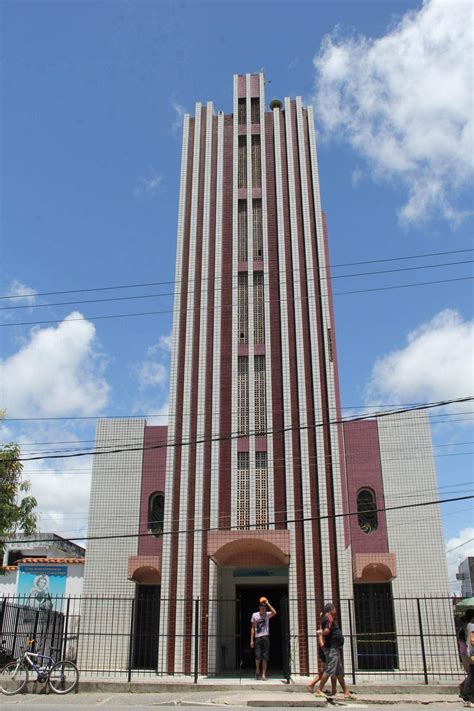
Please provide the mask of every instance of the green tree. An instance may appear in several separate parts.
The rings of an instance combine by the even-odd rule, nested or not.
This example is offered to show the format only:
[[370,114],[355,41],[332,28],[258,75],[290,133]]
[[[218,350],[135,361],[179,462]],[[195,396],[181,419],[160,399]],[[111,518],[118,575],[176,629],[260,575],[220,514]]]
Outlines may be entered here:
[[35,533],[37,518],[34,510],[38,502],[32,495],[26,495],[30,487],[30,482],[22,477],[23,466],[20,460],[20,448],[18,444],[10,443],[0,448],[0,566],[5,546],[5,539],[10,537],[18,531],[22,531],[27,534]]

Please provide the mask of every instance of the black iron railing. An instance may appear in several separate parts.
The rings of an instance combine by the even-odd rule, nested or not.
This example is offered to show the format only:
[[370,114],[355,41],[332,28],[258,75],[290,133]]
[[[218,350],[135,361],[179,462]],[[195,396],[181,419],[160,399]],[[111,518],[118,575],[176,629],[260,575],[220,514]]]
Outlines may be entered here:
[[[39,652],[48,654],[52,648],[61,650],[61,655],[77,663],[83,676],[121,677],[130,680],[145,676],[186,675],[196,683],[203,676],[250,678],[255,674],[253,652],[250,647],[250,619],[247,602],[242,599],[167,599],[160,596],[159,589],[143,591],[131,599],[118,596],[52,598],[48,608],[35,607],[30,599],[18,597],[0,597],[0,633],[8,655],[17,656],[28,638],[36,638]],[[396,678],[425,683],[462,678],[462,668],[457,650],[454,610],[451,598],[393,598],[381,590],[373,592],[368,588],[353,599],[340,600],[338,607],[338,619],[345,638],[343,657],[346,675],[353,684],[363,678],[382,680]],[[282,596],[278,604],[278,615],[270,623],[271,649],[269,671],[271,678],[289,679],[314,673],[318,670],[317,634],[323,602],[305,600],[303,617],[300,601]]]

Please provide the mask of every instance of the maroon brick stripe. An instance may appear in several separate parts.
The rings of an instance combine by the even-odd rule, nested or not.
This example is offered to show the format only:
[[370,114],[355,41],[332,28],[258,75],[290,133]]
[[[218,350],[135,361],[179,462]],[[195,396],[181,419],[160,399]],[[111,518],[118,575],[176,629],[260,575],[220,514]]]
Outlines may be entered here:
[[[316,466],[315,475],[311,477],[311,506],[312,516],[316,517],[312,523],[313,549],[313,556],[315,575],[315,593],[319,606],[324,602],[322,557],[321,522],[316,518],[321,514],[320,501],[319,478],[319,466],[316,459]],[[311,168],[309,137],[306,109],[303,109],[303,123],[305,146],[305,155],[309,211],[310,244],[312,253],[313,264],[313,276],[316,280],[316,273],[314,266],[317,262],[317,238],[314,212],[313,195],[311,177],[312,173]],[[316,336],[318,344],[320,344],[322,331],[320,323],[321,315],[318,309],[319,281],[315,281],[313,285],[316,298],[315,302],[316,310]],[[316,402],[313,403],[312,421],[317,424],[320,416],[316,411]],[[317,456],[316,433],[315,427],[311,433],[314,442],[315,452]],[[325,469],[320,475],[325,476]],[[313,371],[313,388],[315,374]]]
[[201,320],[201,287],[203,232],[205,167],[206,151],[206,135],[207,109],[202,108],[201,113],[200,158],[196,228],[196,236],[193,315],[194,324],[191,363],[191,392],[186,394],[190,409],[190,441],[195,443],[189,445],[188,494],[187,510],[188,532],[186,538],[186,558],[184,616],[184,626],[185,636],[183,650],[183,664],[184,672],[189,674],[191,670],[191,651],[193,608],[194,548],[195,506],[196,462],[197,448],[195,442],[197,438],[197,429],[198,391],[200,367],[199,355]]
[[[330,264],[328,242],[327,222],[325,212],[322,213],[323,227],[324,246],[326,261],[326,275],[332,328],[331,333],[332,348],[334,367],[334,376],[336,407],[336,418],[339,423],[342,417],[340,391],[338,363],[336,341],[336,335],[333,300],[332,284],[330,272]],[[346,459],[344,449],[344,429],[342,424],[337,424],[338,432],[339,454],[341,473],[341,481],[343,496],[343,510],[345,514],[350,510],[346,468]],[[346,547],[350,545],[350,518],[344,517],[344,525],[345,543]]]
[[[231,387],[232,365],[232,245],[233,185],[233,115],[224,116],[224,160],[223,185],[222,261],[221,272],[222,276],[221,309],[221,359],[220,398],[221,407],[220,412],[220,436],[228,435],[231,431],[232,392]],[[219,528],[230,528],[231,518],[231,442],[228,438],[220,442],[219,483]]]
[[205,430],[203,492],[203,523],[202,544],[201,583],[200,634],[200,670],[202,674],[207,674],[208,646],[209,577],[209,561],[207,557],[207,530],[210,526],[210,495],[212,438],[212,410],[213,388],[212,376],[213,368],[214,312],[215,247],[216,231],[217,154],[218,120],[214,116],[212,131],[212,154],[210,200],[209,251],[208,280],[208,327],[206,357],[206,370],[208,375],[206,381],[205,406]]
[[[340,597],[339,586],[339,576],[337,546],[335,515],[335,510],[332,456],[332,449],[329,424],[335,413],[331,413],[329,406],[326,359],[324,347],[324,331],[322,309],[322,296],[319,278],[319,260],[315,239],[312,243],[313,253],[313,272],[316,295],[317,323],[321,393],[322,415],[322,425],[326,456],[325,461],[325,473],[327,493],[327,506],[329,518],[328,523],[332,594],[333,602],[337,603]],[[308,172],[308,189],[311,197],[310,204],[310,210],[312,229],[318,240],[324,239],[323,235],[317,234],[314,206],[314,193],[311,180],[309,180],[310,172]],[[308,130],[307,121],[307,113],[305,109],[305,119],[306,131]],[[331,281],[327,280],[328,289]]]
[[[299,408],[297,382],[296,331],[295,333],[293,270],[295,265],[293,265],[290,235],[291,231],[290,226],[288,180],[288,168],[286,156],[286,140],[285,125],[286,117],[282,113],[281,130],[282,162],[283,192],[283,208],[285,219],[285,240],[287,296],[288,331],[290,361],[294,364],[290,369],[291,408],[293,416],[292,444],[293,452],[293,466],[295,518],[300,518],[303,512],[302,503],[301,468],[301,453],[299,431]],[[296,577],[298,596],[300,602],[297,606],[299,641],[300,671],[303,675],[308,673],[307,615],[306,601],[304,530],[302,521],[295,523]]]
[[273,467],[275,528],[286,528],[286,496],[284,436],[282,374],[281,319],[278,241],[277,226],[276,187],[273,113],[265,113],[266,176],[267,198],[268,268],[270,276],[269,281],[270,317],[271,364],[273,426],[275,433],[273,437]]
[[[182,417],[183,419],[185,350],[184,345],[186,337],[186,318],[188,287],[189,257],[189,241],[191,206],[193,155],[195,120],[191,118],[189,124],[189,132],[184,227],[183,240],[183,262],[181,285],[181,302],[179,316],[179,357],[177,369],[177,384],[175,422],[175,442],[180,442],[182,438]],[[173,499],[171,529],[172,535],[170,569],[170,580],[168,594],[168,626],[167,633],[168,655],[167,670],[168,674],[174,674],[175,634],[176,612],[177,573],[179,513],[179,506],[181,471],[181,448],[177,445],[175,452],[173,486]]]

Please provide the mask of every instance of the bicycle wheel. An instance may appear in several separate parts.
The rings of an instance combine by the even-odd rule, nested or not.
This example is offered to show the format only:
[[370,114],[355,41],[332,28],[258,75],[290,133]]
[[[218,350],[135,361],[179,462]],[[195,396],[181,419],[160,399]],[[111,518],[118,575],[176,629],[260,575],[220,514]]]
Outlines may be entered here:
[[77,685],[79,677],[79,673],[77,667],[73,662],[66,660],[62,660],[54,665],[50,671],[48,681],[50,689],[57,694],[66,694],[73,690]]
[[0,689],[3,694],[10,695],[17,694],[25,688],[28,681],[28,670],[25,664],[19,661],[15,661],[9,663],[0,670]]

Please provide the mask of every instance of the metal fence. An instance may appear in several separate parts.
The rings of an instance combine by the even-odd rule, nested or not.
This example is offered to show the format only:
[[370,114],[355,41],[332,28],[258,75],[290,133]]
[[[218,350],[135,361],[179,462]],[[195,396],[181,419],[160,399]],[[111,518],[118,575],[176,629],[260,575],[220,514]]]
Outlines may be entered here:
[[[52,598],[51,610],[35,609],[27,599],[7,597],[0,599],[0,632],[10,655],[17,656],[29,637],[36,638],[38,651],[48,654],[52,648],[60,650],[52,655],[69,658],[77,663],[83,676],[134,678],[148,676],[189,675],[196,682],[202,677],[253,677],[255,672],[253,652],[250,647],[250,619],[251,601],[240,598],[224,600],[164,599],[151,587],[147,592],[142,585],[134,598],[112,597]],[[339,601],[338,613],[345,640],[343,657],[346,675],[350,681],[402,679],[424,683],[462,678],[462,666],[458,655],[453,607],[451,598],[394,598],[373,594],[368,589],[354,598]],[[270,622],[271,638],[270,677],[287,679],[316,673],[318,667],[316,630],[319,626],[319,611],[324,607],[315,600],[305,600],[303,616],[301,601],[282,597],[278,602],[278,616]]]

